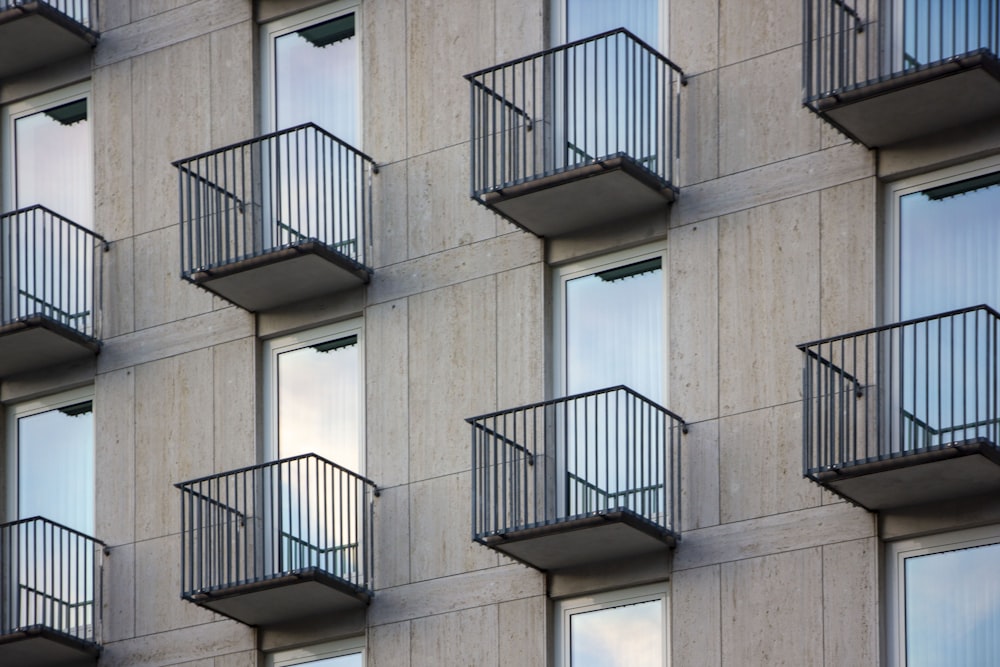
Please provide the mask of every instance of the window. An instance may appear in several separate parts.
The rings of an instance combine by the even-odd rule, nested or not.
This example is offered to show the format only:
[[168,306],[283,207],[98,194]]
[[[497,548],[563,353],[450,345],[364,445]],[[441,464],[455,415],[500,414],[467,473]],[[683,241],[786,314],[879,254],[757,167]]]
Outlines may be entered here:
[[996,575],[996,564],[1000,555],[1000,529],[995,526],[988,529],[975,529],[887,544],[887,564],[889,643],[889,664],[894,667],[969,666],[1000,664],[1000,579]]
[[657,585],[628,590],[563,600],[555,603],[555,656],[557,667],[664,667],[667,663],[667,598],[665,586]]
[[267,341],[265,345],[267,364],[265,371],[265,388],[269,403],[265,426],[268,439],[268,457],[275,460],[312,452],[357,473],[363,473],[363,428],[362,331],[360,319]]
[[898,35],[894,67],[898,71],[912,69],[974,52],[981,48],[991,48],[995,51],[997,45],[995,27],[1000,7],[998,0],[890,0],[892,4],[894,34]]
[[10,211],[39,204],[89,229],[93,224],[93,194],[91,135],[89,120],[89,85],[81,84],[39,97],[8,105],[0,109],[0,144],[3,148],[4,182],[0,185],[3,195],[3,211]]
[[356,30],[358,22],[357,3],[340,2],[333,5],[270,23],[263,27],[264,58],[263,69],[266,79],[263,89],[267,97],[264,101],[266,125],[270,130],[280,130],[311,121],[352,146],[359,147],[360,129],[359,45]]
[[9,520],[39,516],[57,522],[88,535],[94,533],[94,429],[92,389],[68,392],[38,400],[16,404],[7,410],[7,461],[8,479],[7,516]]
[[667,13],[665,3],[660,0],[617,0],[611,3],[604,0],[553,0],[553,26],[555,27],[554,42],[563,43],[581,39],[623,26],[651,46],[665,52]]
[[281,652],[269,656],[268,667],[290,667],[296,665],[308,665],[312,667],[364,667],[364,637],[359,637]]
[[557,392],[567,395],[624,384],[661,405],[666,401],[666,291],[664,250],[648,250],[644,252],[631,251],[559,268],[556,273],[557,341],[556,369]]

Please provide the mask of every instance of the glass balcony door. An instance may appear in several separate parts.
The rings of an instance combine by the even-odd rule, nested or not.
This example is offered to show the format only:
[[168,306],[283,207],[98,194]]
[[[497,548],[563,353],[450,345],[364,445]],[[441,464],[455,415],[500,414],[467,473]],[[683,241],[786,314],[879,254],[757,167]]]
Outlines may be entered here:
[[892,16],[891,25],[895,38],[886,42],[894,45],[892,71],[906,71],[977,51],[986,47],[996,54],[998,45],[998,23],[1000,19],[1000,0],[888,0]]
[[[898,320],[904,321],[977,305],[1000,306],[1000,268],[994,260],[1000,241],[1000,173],[981,172],[949,179],[938,180],[900,191],[895,208],[898,219]],[[893,404],[900,405],[901,448],[913,449],[967,440],[995,431],[998,403],[992,366],[998,355],[989,343],[998,337],[987,318],[954,318],[902,329],[890,343],[898,352],[887,357],[895,366]]]
[[[562,351],[560,381],[567,396],[623,384],[662,406],[665,399],[665,353],[666,295],[662,255],[656,253],[620,261],[569,269],[560,276],[559,292]],[[625,505],[659,508],[660,513],[666,505],[662,458],[644,446],[643,426],[638,416],[629,412],[627,397],[616,395],[611,405],[604,398],[575,404],[563,415],[557,415],[559,470],[565,470],[564,490],[558,492],[568,516]],[[655,466],[636,466],[644,455],[660,463]]]

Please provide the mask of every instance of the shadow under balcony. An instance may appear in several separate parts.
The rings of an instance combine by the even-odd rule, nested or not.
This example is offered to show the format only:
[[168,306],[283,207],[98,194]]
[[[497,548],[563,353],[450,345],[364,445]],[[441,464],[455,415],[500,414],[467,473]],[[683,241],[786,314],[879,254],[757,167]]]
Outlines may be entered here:
[[675,172],[679,118],[679,90],[683,72],[673,63],[625,29],[618,29],[466,75],[471,85],[472,138],[471,142],[472,198],[538,237],[557,237],[603,224],[619,223],[633,217],[667,208],[677,195]]
[[371,224],[371,175],[376,170],[372,159],[311,123],[263,136],[175,162],[179,171],[182,277],[239,306],[254,312],[340,292],[369,282],[372,271],[367,265],[367,233]]
[[619,386],[469,418],[472,429],[472,507],[474,540],[544,572],[624,558],[671,548],[680,539],[679,510],[680,437],[687,427],[680,417],[626,387]]
[[88,53],[98,42],[98,34],[93,28],[96,23],[96,7],[88,0],[0,0],[0,80],[78,55]]
[[1000,111],[1000,47],[996,25],[1000,2],[996,0],[968,3],[946,0],[913,12],[914,3],[873,3],[866,0],[803,0],[806,13],[804,74],[807,106],[840,131],[869,147],[882,147],[997,116]]
[[372,501],[377,492],[373,482],[312,453],[176,484],[182,494],[182,598],[251,626],[270,626],[364,608],[372,598],[371,582],[373,557]]
[[0,215],[0,377],[92,357],[98,353],[101,345],[95,333],[97,319],[95,289],[99,289],[104,241],[100,236],[39,205]]
[[880,327],[800,345],[805,355],[803,382],[804,404],[804,475],[858,505],[873,511],[917,505],[1000,491],[1000,315],[990,307],[980,306]]
[[0,664],[22,667],[69,667],[79,665],[95,665],[100,654],[101,572],[104,545],[99,541],[69,528],[40,517],[0,524],[0,660]]

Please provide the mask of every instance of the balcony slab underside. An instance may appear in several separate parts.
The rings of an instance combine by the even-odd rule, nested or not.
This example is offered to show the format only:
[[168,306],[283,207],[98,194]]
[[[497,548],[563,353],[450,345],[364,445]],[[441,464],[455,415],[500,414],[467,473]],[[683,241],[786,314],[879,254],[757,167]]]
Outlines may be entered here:
[[810,473],[811,478],[842,496],[869,510],[879,510],[918,505],[985,493],[1000,491],[1000,451],[995,444],[984,438],[977,438],[874,462],[859,462],[834,469]]
[[101,347],[96,340],[50,318],[42,315],[34,315],[0,326],[0,377],[83,359],[96,355]]
[[77,55],[88,53],[97,42],[97,35],[64,14],[41,2],[28,2],[21,6],[0,11],[0,79],[31,70]]
[[526,564],[543,571],[555,571],[582,565],[622,559],[675,547],[677,537],[673,532],[656,526],[629,511],[608,511],[562,522],[494,535],[485,536],[481,541],[488,546]]
[[639,215],[666,208],[676,197],[673,186],[665,185],[647,169],[630,157],[616,156],[579,167],[483,194],[480,201],[538,237],[559,237],[605,223],[617,222]]
[[279,249],[269,253],[208,270],[194,272],[190,278],[193,282],[250,311],[256,312],[317,297],[329,295],[368,283],[370,279],[370,271],[358,263],[319,242],[308,242],[291,247]]
[[812,106],[819,114],[853,138],[871,148],[887,146],[1000,115],[1000,62],[994,54],[978,53],[967,57],[956,58],[935,66],[817,100]]
[[188,600],[219,613],[251,626],[272,626],[309,617],[318,617],[363,608],[370,602],[371,593],[317,568],[308,568],[263,581],[232,586],[215,591],[185,595]]
[[22,667],[72,667],[96,664],[101,648],[93,643],[79,639],[43,626],[31,626],[0,636],[0,664]]

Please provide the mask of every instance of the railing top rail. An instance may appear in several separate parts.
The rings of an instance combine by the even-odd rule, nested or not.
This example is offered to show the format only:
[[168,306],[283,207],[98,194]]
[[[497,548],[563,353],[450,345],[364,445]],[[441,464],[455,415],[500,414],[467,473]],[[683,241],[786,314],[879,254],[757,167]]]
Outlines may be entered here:
[[857,337],[864,336],[932,321],[945,319],[978,311],[982,311],[995,318],[1000,320],[1000,314],[993,308],[984,304],[950,311],[943,313],[920,317],[900,322],[877,326],[845,334],[838,335],[799,344],[795,347],[808,354],[808,348]]
[[292,127],[276,131],[213,149],[188,157],[175,160],[170,164],[180,169],[185,169],[185,164],[216,155],[224,152],[241,148],[277,137],[307,129],[314,129],[322,135],[356,154],[364,160],[375,166],[374,159],[355,147],[342,140],[313,122],[307,122]]
[[101,540],[60,523],[46,518],[42,516],[34,516],[4,523],[0,523],[0,530],[10,528],[22,524],[26,524],[36,522],[41,522],[53,526],[70,533],[93,542],[102,546],[102,547],[107,545]]
[[617,385],[611,387],[589,391],[571,395],[492,412],[472,417],[466,418],[467,423],[476,426],[476,422],[502,416],[509,414],[548,406],[560,403],[564,403],[593,396],[619,391],[623,391],[649,404],[679,423],[683,427],[687,428],[687,423],[678,415],[625,385]]
[[624,35],[635,42],[683,77],[683,72],[680,67],[647,43],[628,30],[622,27],[610,30],[561,45],[555,46],[535,53],[481,69],[465,75],[464,78],[474,83],[476,78],[493,71],[520,64],[555,53],[620,34]]
[[308,453],[253,465],[201,477],[173,484],[175,487],[184,491],[192,491],[186,487],[224,477],[246,473],[270,467],[282,465],[304,459],[315,459],[334,468],[352,476],[376,489],[377,485],[368,478],[331,461],[315,453]]
[[40,204],[36,204],[30,206],[24,207],[8,212],[0,213],[0,223],[23,214],[38,210],[43,212],[74,228],[86,233],[94,237],[102,242],[107,242],[102,235],[79,224],[63,216]]
[[24,13],[37,12],[50,15],[55,14],[65,18],[82,27],[89,33],[95,37],[100,37],[95,27],[97,20],[97,3],[90,0],[83,0],[82,4],[87,4],[89,13],[87,18],[73,15],[66,6],[70,2],[55,0],[0,0],[0,11],[16,9]]

